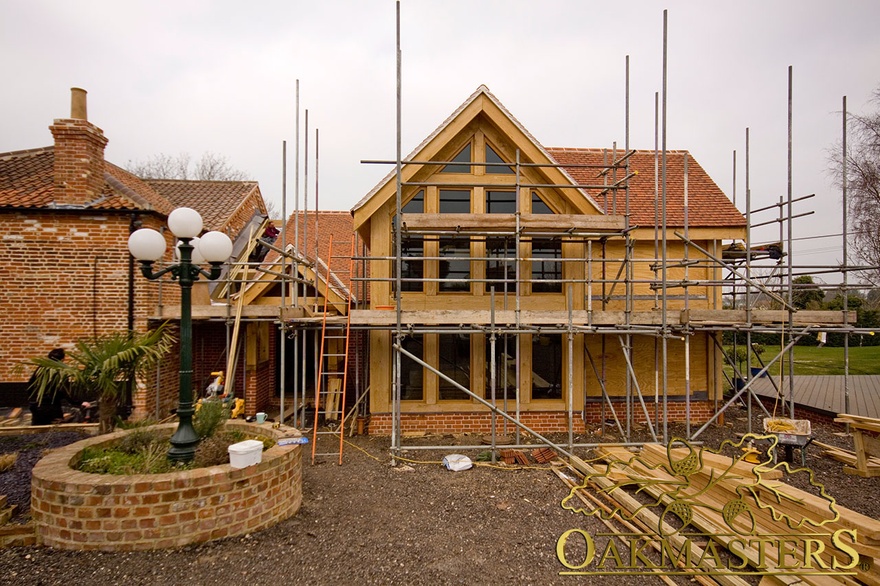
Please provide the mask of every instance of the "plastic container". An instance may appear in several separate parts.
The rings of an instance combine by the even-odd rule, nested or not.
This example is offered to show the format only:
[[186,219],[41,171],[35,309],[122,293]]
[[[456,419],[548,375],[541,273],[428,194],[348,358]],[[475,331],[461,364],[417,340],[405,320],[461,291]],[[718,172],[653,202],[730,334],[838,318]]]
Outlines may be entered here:
[[228,449],[230,457],[230,463],[233,468],[243,468],[260,463],[262,459],[263,442],[256,440],[246,440],[244,441],[230,445]]

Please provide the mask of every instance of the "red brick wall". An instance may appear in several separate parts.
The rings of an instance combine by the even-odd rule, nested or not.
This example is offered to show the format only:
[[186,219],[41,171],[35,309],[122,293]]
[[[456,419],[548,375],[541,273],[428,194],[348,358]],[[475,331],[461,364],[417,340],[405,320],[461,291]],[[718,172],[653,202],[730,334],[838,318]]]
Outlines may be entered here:
[[[78,341],[128,329],[129,255],[127,247],[131,218],[130,213],[82,211],[21,210],[0,213],[0,304],[4,312],[0,327],[0,379],[4,382],[25,382],[30,375],[29,367],[17,373],[14,367],[28,358],[45,355],[55,347],[71,348]],[[133,418],[166,417],[177,404],[178,388],[179,351],[176,345],[160,365],[158,398],[155,373],[142,382],[133,397]],[[160,324],[147,322],[160,301],[166,305],[179,305],[180,289],[176,283],[165,282],[161,286],[144,278],[140,271],[140,264],[135,261],[133,274],[134,292],[134,328],[140,332]],[[151,215],[138,215],[143,226],[159,229],[165,220]],[[171,259],[169,234],[166,261]],[[173,334],[177,336],[177,324],[171,324]]]
[[104,187],[104,150],[108,141],[101,129],[85,120],[73,119],[56,119],[50,129],[55,140],[54,191],[55,202],[61,204],[85,204],[95,200],[100,196]]
[[269,360],[255,366],[249,366],[246,372],[245,415],[253,415],[259,411],[264,411],[276,401],[275,395],[277,375],[276,371],[277,341],[278,331],[273,325],[269,327]]
[[[402,432],[454,433],[487,433],[491,431],[491,414],[487,413],[444,413],[422,414],[402,413],[400,423]],[[529,411],[520,413],[520,421],[531,429],[539,433],[559,433],[568,431],[567,412],[561,411]],[[392,416],[386,413],[370,415],[368,433],[372,435],[391,435]],[[711,403],[706,401],[691,402],[691,422],[704,422],[711,418],[713,412]],[[669,422],[685,421],[685,403],[668,402]],[[588,422],[600,422],[600,406],[596,404],[588,404],[586,418]],[[575,413],[573,428],[576,433],[585,432],[585,425],[580,413]],[[644,421],[644,417],[640,410],[635,417],[635,421]],[[499,427],[504,422],[503,418],[497,417]],[[653,416],[653,405],[649,410]]]
[[[130,218],[128,214],[113,213],[42,211],[8,211],[0,214],[0,305],[3,309],[3,318],[0,323],[0,381],[26,381],[30,372],[14,374],[14,367],[23,360],[36,356],[44,356],[54,347],[71,347],[77,340],[128,328],[128,241]],[[146,327],[147,301],[155,302],[156,289],[148,286],[135,265],[135,325],[138,330]],[[166,295],[168,301],[180,298]]]
[[[241,469],[233,469],[229,464],[174,473],[125,477],[84,473],[70,469],[70,463],[86,445],[100,445],[119,439],[126,431],[82,441],[56,450],[40,461],[34,469],[32,487],[32,514],[39,543],[60,549],[79,550],[128,551],[169,548],[251,533],[271,526],[297,513],[302,501],[302,445],[275,446],[263,452],[261,463]],[[227,424],[252,434],[257,433],[274,439],[298,433],[292,428],[273,429],[233,421]],[[175,425],[166,426],[169,435]]]

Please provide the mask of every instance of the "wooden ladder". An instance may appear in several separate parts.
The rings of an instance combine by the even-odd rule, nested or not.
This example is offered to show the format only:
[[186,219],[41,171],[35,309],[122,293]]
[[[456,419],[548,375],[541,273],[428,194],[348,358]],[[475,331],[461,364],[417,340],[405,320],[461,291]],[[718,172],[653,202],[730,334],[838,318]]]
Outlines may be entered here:
[[[355,250],[353,241],[349,261],[348,272],[333,271],[333,238],[331,234],[329,242],[321,332],[321,351],[315,388],[315,416],[312,434],[312,465],[318,456],[338,456],[338,464],[342,464],[349,351],[350,347],[350,319],[353,293],[344,285],[346,279],[336,279],[339,274],[349,277],[353,275]],[[328,323],[330,298],[336,292],[343,298],[345,306],[345,315],[343,320]],[[338,451],[317,453],[319,436],[338,436]],[[319,432],[322,416],[325,430]],[[333,284],[334,278],[337,282],[335,288]]]

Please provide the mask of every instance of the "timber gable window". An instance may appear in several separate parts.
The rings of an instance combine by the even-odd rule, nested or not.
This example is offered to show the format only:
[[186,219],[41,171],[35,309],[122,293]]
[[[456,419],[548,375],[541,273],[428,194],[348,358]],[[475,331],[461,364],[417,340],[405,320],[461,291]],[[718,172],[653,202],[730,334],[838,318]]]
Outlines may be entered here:
[[537,194],[539,193],[533,191],[531,199],[531,214],[552,214],[554,213],[541,197]]
[[[471,357],[470,336],[466,334],[438,334],[439,358],[439,371],[465,388],[471,389],[470,363]],[[469,395],[445,379],[438,376],[439,382],[439,400],[469,400]]]
[[[401,399],[423,401],[424,399],[424,370],[422,366],[404,354],[401,358]],[[414,334],[403,339],[402,345],[405,350],[424,361],[424,338],[422,334]]]
[[439,171],[442,173],[461,173],[465,174],[472,173],[472,166],[469,164],[472,162],[471,155],[472,150],[470,142],[454,157],[450,160],[454,161]]
[[[418,235],[412,235],[404,233],[401,237],[401,291],[423,291],[424,263],[423,258],[425,254],[424,244],[424,236]],[[419,190],[411,200],[402,206],[401,213],[414,214],[424,213],[425,203],[424,190]]]
[[486,203],[485,212],[491,214],[514,214],[517,210],[517,200],[515,191],[506,191],[486,190]]
[[485,154],[485,162],[487,163],[485,173],[488,174],[514,174],[514,171],[512,167],[506,165],[507,161],[504,161],[490,145],[486,143]]
[[494,285],[496,292],[514,292],[516,288],[516,271],[515,267],[516,257],[516,239],[512,237],[488,237],[486,241],[486,276],[485,291],[489,292]]
[[562,399],[562,334],[540,334],[532,336],[532,354],[531,358],[532,368],[532,381],[531,400],[550,399]]
[[440,213],[471,213],[471,190],[443,189],[439,189],[439,204],[438,208]]
[[439,290],[443,292],[470,292],[470,240],[466,238],[457,238],[441,238],[439,242],[440,247],[439,276],[441,280],[439,284]]
[[546,239],[534,238],[531,244],[532,268],[531,273],[533,293],[558,293],[562,291],[562,251],[561,242],[557,239]]

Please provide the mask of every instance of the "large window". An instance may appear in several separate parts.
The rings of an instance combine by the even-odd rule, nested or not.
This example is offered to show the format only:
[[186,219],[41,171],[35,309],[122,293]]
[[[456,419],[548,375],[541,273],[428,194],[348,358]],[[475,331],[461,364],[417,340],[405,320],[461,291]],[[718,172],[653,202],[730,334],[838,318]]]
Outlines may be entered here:
[[512,214],[516,213],[516,193],[513,191],[504,191],[486,190],[486,213],[493,214]]
[[[465,334],[438,334],[439,348],[439,371],[465,388],[471,389],[470,364],[470,336]],[[439,400],[466,400],[470,397],[463,391],[443,378],[439,377]]]
[[[515,399],[516,383],[516,337],[512,334],[500,334],[495,341],[495,396],[496,400],[509,399]],[[487,400],[491,399],[491,384],[492,362],[491,341],[487,335],[485,344],[486,350],[485,356],[486,372],[486,389],[485,396]]]
[[[424,263],[424,237],[419,235],[409,235],[403,232],[401,244],[401,276],[402,280],[401,287],[402,291],[423,291]],[[413,214],[419,214],[424,213],[424,190],[420,190],[412,199],[402,206],[402,213]],[[395,227],[397,220],[395,217]]]
[[[424,400],[424,370],[422,366],[414,361],[406,355],[401,355],[401,400]],[[423,336],[420,334],[417,334],[403,338],[402,345],[405,350],[424,361],[424,351]]]
[[441,238],[439,242],[440,247],[439,276],[440,280],[439,291],[457,291],[466,292],[470,291],[470,241],[466,238]]
[[532,400],[541,399],[562,399],[562,334],[540,334],[532,336]]
[[553,239],[533,239],[531,255],[532,259],[532,292],[562,292],[562,280],[561,244],[559,240]]
[[514,292],[516,288],[516,240],[512,237],[491,237],[486,239],[486,278],[485,289],[488,293],[494,285],[496,293],[509,292]]
[[411,236],[405,235],[402,238],[401,251],[401,291],[423,291],[424,265],[424,236]]
[[471,213],[471,208],[470,202],[471,198],[471,190],[439,189],[439,213]]

